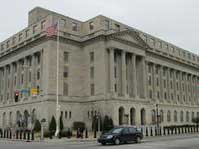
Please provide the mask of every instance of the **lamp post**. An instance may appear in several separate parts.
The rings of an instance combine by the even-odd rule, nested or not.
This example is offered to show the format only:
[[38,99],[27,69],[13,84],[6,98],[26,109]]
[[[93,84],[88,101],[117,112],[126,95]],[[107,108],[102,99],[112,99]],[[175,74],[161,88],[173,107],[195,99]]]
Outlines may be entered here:
[[98,123],[98,131],[97,129],[98,133],[97,133],[99,137],[100,133],[100,120],[101,116],[99,110],[96,116]]

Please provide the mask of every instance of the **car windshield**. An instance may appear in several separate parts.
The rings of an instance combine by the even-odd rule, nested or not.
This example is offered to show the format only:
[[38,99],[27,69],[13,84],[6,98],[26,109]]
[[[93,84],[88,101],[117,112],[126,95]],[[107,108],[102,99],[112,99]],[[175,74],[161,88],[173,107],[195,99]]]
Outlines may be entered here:
[[109,133],[119,134],[123,129],[124,128],[114,128],[110,130]]

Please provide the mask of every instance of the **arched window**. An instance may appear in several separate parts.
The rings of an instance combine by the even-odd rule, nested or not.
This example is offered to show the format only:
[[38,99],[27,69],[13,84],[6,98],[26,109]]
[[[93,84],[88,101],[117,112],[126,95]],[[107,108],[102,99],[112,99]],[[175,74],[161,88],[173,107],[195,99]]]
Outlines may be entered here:
[[171,120],[171,112],[169,110],[167,113],[167,121],[170,122]]
[[119,119],[119,125],[123,125],[124,121],[124,112],[125,114],[124,109],[123,107],[120,107],[118,111]]
[[184,115],[182,110],[180,113],[180,121],[183,122],[184,120]]
[[135,119],[136,113],[136,112],[135,108],[131,108],[130,111],[130,123],[131,125],[135,125],[136,123]]
[[177,111],[174,111],[174,122],[175,122],[179,121],[177,119]]
[[199,112],[197,112],[197,118],[199,118]]
[[146,112],[144,108],[142,108],[140,112],[141,116],[141,125],[145,125],[146,123]]

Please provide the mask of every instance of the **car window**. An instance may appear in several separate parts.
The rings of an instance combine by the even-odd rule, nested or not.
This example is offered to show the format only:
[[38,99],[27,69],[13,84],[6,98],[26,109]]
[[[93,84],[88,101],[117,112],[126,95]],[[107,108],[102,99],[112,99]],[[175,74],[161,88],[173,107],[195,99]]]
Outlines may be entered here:
[[121,132],[123,128],[115,128],[111,130],[110,129],[109,133],[113,133],[117,134]]
[[129,129],[128,128],[124,128],[123,130],[123,134],[128,134],[129,133]]
[[130,129],[129,127],[129,132],[132,133],[136,133],[136,129],[132,127]]

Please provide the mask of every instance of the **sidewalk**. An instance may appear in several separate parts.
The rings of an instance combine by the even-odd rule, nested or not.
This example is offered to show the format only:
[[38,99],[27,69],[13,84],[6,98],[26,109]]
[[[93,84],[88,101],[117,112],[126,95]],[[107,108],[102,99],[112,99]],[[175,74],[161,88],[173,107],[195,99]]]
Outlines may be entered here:
[[[52,139],[46,138],[45,140],[41,140],[29,141],[32,143],[37,143],[54,144],[73,144],[78,143],[76,144],[83,143],[97,143],[97,138],[87,138],[81,139],[73,138],[69,139],[65,138],[58,139],[56,138]],[[152,142],[168,140],[174,140],[183,139],[194,138],[198,137],[199,139],[199,133],[194,133],[190,134],[184,134],[176,135],[160,136],[156,136],[150,137],[152,136],[146,137],[144,138],[142,142]],[[21,140],[11,139],[12,140],[4,139],[0,139],[0,142],[8,143],[10,142],[14,143],[15,142],[19,142],[23,143],[28,141],[25,140]]]

